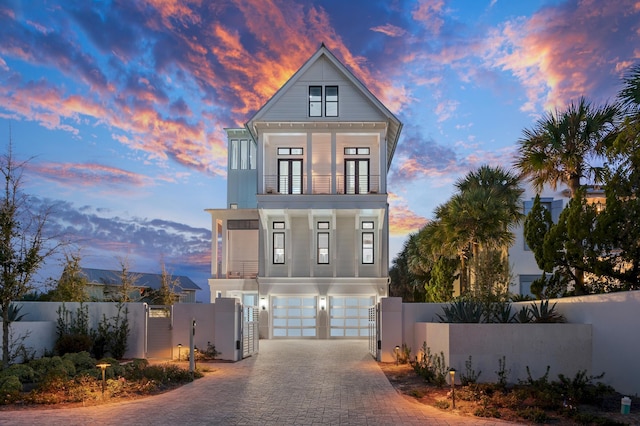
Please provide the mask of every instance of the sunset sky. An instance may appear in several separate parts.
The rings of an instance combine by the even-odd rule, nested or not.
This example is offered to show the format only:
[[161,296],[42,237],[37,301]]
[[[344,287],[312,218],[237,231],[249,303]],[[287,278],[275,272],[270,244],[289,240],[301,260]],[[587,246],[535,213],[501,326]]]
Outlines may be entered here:
[[[242,126],[323,43],[405,124],[390,172],[391,252],[396,255],[409,233],[418,230],[451,195],[454,181],[483,164],[510,166],[517,138],[545,112],[584,96],[598,105],[614,98],[629,67],[640,61],[640,1],[464,0],[349,0],[304,1],[282,0],[96,0],[90,1],[0,0],[0,147],[4,153],[11,138],[16,158],[29,160],[25,190],[39,203],[56,205],[50,229],[73,239],[83,258],[83,267],[117,268],[119,258],[128,258],[134,271],[159,272],[162,259],[173,274],[190,276],[204,290],[198,299],[207,301],[210,264],[210,215],[204,209],[226,207],[226,149],[224,128]],[[41,278],[58,274],[60,267],[52,259],[42,271]]]

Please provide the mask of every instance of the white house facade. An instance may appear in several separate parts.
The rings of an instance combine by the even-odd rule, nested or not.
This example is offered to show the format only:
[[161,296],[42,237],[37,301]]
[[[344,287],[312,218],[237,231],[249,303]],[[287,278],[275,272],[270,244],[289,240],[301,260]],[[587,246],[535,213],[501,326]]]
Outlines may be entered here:
[[244,305],[258,307],[261,338],[366,338],[368,334],[368,308],[387,295],[389,278],[387,174],[402,127],[401,122],[323,45],[242,128],[226,129],[228,144],[228,175],[227,208],[207,210],[212,216],[212,256],[210,286],[213,303],[217,297],[238,297]]

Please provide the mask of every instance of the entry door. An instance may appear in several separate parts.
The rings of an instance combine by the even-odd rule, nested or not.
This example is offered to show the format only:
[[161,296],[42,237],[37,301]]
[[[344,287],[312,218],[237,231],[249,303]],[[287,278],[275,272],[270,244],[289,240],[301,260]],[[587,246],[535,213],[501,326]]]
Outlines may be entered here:
[[281,194],[302,194],[302,160],[292,159],[281,159],[278,163],[278,192]]
[[317,313],[317,298],[313,296],[291,297],[293,296],[274,296],[272,299],[272,317],[273,338],[290,337],[294,338],[307,337],[316,337],[317,333],[316,325]]
[[369,307],[374,305],[375,296],[342,297],[332,296],[330,299],[330,306],[329,310],[330,320],[330,337],[360,338],[369,336]]
[[369,191],[369,160],[363,159],[355,159],[351,160],[345,160],[345,194],[367,194]]

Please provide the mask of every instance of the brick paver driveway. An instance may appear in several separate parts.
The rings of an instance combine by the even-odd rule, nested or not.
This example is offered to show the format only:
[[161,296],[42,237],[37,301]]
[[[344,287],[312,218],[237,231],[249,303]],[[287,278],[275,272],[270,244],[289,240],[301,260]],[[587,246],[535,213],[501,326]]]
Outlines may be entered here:
[[92,424],[147,425],[190,425],[209,424],[232,425],[310,425],[315,424],[376,425],[380,424],[397,425],[413,424],[446,425],[472,424],[485,425],[506,423],[458,416],[423,406],[397,393],[367,351],[367,341],[288,340],[261,340],[260,354],[233,364],[212,364],[216,372],[172,392],[133,401],[90,407],[59,409],[34,409],[14,411],[0,411],[0,425],[37,424],[81,425]]

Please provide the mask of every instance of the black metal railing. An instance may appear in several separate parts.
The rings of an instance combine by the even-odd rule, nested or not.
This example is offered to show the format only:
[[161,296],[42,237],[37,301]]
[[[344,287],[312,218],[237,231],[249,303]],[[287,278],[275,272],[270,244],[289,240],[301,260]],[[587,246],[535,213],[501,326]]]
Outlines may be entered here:
[[[348,195],[381,193],[380,182],[380,175],[362,175],[358,176],[341,174],[336,176],[328,175],[313,175],[311,193],[314,194],[344,194]],[[291,195],[308,194],[306,176],[290,176],[264,175],[264,186],[262,194],[270,194]],[[335,192],[332,191],[333,181],[335,178]]]

